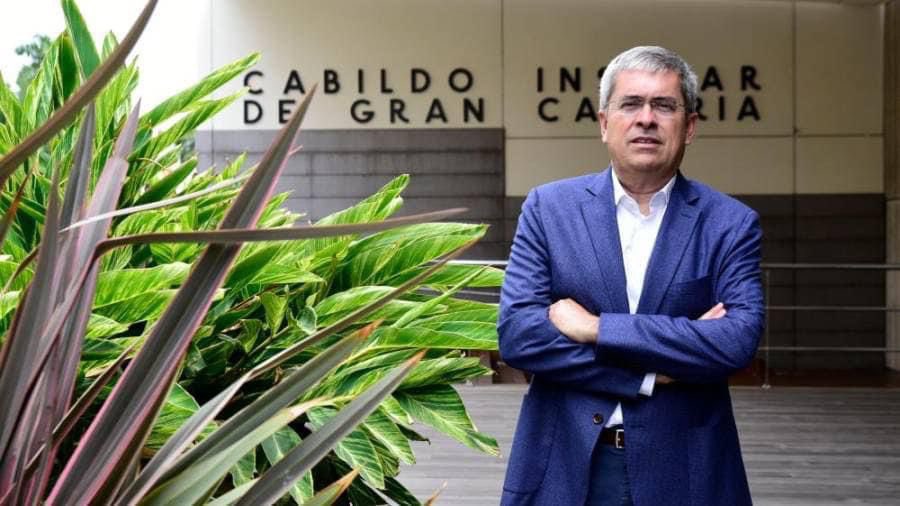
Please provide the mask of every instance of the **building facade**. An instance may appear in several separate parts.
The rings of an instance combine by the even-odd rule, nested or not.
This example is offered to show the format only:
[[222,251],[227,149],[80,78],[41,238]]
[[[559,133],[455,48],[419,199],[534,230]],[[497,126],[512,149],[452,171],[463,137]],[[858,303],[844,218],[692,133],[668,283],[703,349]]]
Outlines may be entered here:
[[[463,219],[491,224],[487,237],[470,256],[505,260],[522,200],[531,187],[548,181],[601,170],[609,163],[596,120],[598,78],[610,57],[633,45],[654,44],[677,50],[694,66],[701,83],[699,138],[687,149],[682,172],[743,200],[762,215],[765,263],[885,263],[894,236],[887,227],[895,162],[891,105],[893,93],[893,2],[680,0],[658,1],[636,0],[380,0],[228,1],[195,8],[199,67],[211,70],[257,50],[263,57],[229,91],[248,90],[197,139],[204,161],[220,165],[244,150],[257,157],[314,82],[319,87],[306,119],[302,151],[292,159],[279,189],[293,192],[287,205],[314,220],[365,197],[397,174],[411,173],[405,212],[464,206],[470,209]],[[856,305],[883,307],[893,297],[892,277],[879,270],[775,270],[767,275],[771,306]],[[892,336],[893,320],[880,311],[775,311],[769,315],[769,343],[774,346],[898,346]],[[771,355],[772,365],[802,368],[863,368],[900,367],[900,356],[882,353],[781,353]]]

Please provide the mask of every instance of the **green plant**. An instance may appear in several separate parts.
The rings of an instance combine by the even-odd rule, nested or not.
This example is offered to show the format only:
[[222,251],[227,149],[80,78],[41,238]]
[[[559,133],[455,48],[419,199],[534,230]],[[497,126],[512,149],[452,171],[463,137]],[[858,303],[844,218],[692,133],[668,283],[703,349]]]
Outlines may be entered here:
[[[456,393],[445,384],[486,372],[452,349],[495,347],[492,307],[452,298],[463,284],[497,284],[498,273],[465,266],[425,265],[431,260],[455,255],[483,233],[483,228],[450,224],[414,225],[452,214],[448,212],[388,220],[401,203],[402,177],[353,208],[320,221],[315,227],[286,228],[297,218],[268,197],[301,120],[307,101],[248,179],[240,174],[241,158],[220,173],[194,173],[196,158],[181,162],[179,140],[235,98],[206,99],[210,92],[256,61],[253,56],[226,67],[140,117],[129,102],[138,72],[133,65],[120,68],[156,2],[152,1],[121,45],[108,35],[99,54],[73,1],[63,1],[69,30],[55,40],[20,104],[4,86],[0,90],[0,112],[9,120],[0,126],[0,180],[4,184],[1,271],[5,285],[0,304],[6,335],[0,360],[0,503],[94,501],[197,502],[230,487],[219,485],[229,471],[233,487],[222,501],[246,493],[245,501],[272,501],[289,489],[297,502],[312,496],[310,469],[337,444],[337,452],[326,459],[334,470],[360,469],[367,482],[399,501],[415,502],[395,479],[398,459],[412,460],[407,439],[418,437],[408,425],[415,416],[477,448],[495,452],[497,443],[475,432]],[[355,502],[378,501],[371,488],[354,481]],[[445,292],[436,298],[406,293],[423,283]],[[310,434],[302,430],[298,415],[318,429]],[[361,238],[357,234],[413,225]],[[107,387],[121,367],[124,371],[112,390]],[[239,242],[267,241],[240,250]],[[304,240],[285,248],[284,239]],[[255,463],[259,451],[269,462]],[[58,199],[65,178],[65,198]]]

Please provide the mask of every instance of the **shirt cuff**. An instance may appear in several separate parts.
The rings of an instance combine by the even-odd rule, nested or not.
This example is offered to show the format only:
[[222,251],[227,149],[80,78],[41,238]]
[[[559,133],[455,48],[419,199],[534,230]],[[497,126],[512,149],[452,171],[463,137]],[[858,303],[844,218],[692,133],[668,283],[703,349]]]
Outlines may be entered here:
[[652,395],[655,384],[656,377],[656,373],[647,373],[644,377],[642,384],[639,390],[639,394],[643,395],[648,397]]

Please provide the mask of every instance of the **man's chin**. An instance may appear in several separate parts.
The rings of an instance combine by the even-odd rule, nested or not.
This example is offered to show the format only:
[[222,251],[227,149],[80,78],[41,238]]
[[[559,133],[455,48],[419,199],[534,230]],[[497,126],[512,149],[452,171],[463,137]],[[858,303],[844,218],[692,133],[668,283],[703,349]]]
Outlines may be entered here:
[[632,173],[641,174],[658,174],[671,172],[669,165],[665,163],[657,158],[647,159],[647,160],[635,159],[627,160],[629,161],[621,166]]

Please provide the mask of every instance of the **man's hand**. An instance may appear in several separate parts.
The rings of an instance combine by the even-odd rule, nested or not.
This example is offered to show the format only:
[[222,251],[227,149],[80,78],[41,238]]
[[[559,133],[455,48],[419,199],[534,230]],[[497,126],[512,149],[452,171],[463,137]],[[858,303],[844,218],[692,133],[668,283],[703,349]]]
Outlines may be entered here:
[[572,340],[584,344],[596,344],[599,324],[599,318],[589,312],[574,300],[568,298],[557,301],[548,307],[548,315],[551,322],[560,332]]
[[[700,320],[717,319],[723,317],[728,313],[721,302],[715,305],[697,319]],[[657,373],[655,383],[659,385],[672,384],[675,380],[670,377]]]
[[727,313],[723,303],[719,302],[698,318],[698,320],[718,319],[719,318],[724,317]]

